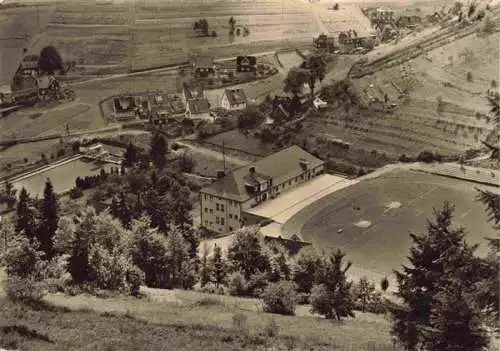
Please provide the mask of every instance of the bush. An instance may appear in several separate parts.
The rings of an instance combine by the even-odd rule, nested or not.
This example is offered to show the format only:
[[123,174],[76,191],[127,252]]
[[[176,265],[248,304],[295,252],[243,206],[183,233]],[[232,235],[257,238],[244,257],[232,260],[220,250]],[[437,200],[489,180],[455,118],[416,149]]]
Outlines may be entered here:
[[23,278],[16,276],[9,276],[7,280],[7,284],[6,288],[7,296],[13,301],[17,301],[27,303],[36,303],[41,301],[48,291],[47,286],[45,282],[36,280],[32,277]]
[[241,296],[245,294],[246,292],[246,282],[244,276],[239,272],[234,272],[229,276],[228,281],[228,286],[229,294],[233,296]]
[[267,273],[265,272],[258,272],[254,274],[250,276],[250,277],[246,283],[245,295],[250,296],[260,297],[261,295],[265,290],[268,284],[268,280]]
[[435,162],[435,157],[433,153],[427,150],[424,150],[418,155],[417,160],[419,162],[432,163],[434,160]]
[[469,82],[472,82],[473,81],[473,77],[471,72],[467,72],[466,76],[466,80]]
[[265,326],[265,332],[268,337],[277,337],[279,333],[279,328],[274,318]]
[[83,196],[83,192],[81,188],[77,187],[73,187],[70,191],[70,193],[69,194],[71,199],[75,199],[79,198]]
[[246,328],[247,316],[241,313],[236,313],[238,314],[233,315],[232,319],[233,323],[233,327],[241,331],[242,330]]
[[262,295],[263,301],[263,308],[265,312],[287,315],[294,315],[297,302],[297,298],[296,287],[294,283],[289,281],[281,281],[277,283],[271,283],[266,289]]
[[215,284],[210,282],[203,286],[200,290],[201,292],[206,293],[212,294],[223,295],[225,294],[224,287],[222,286],[216,287]]
[[301,305],[308,304],[309,304],[310,296],[310,294],[306,293],[298,293],[297,296],[297,304]]
[[144,282],[145,278],[145,273],[136,266],[132,266],[127,273],[127,279],[129,283],[130,287],[130,294],[131,296],[138,297],[140,292],[140,285]]

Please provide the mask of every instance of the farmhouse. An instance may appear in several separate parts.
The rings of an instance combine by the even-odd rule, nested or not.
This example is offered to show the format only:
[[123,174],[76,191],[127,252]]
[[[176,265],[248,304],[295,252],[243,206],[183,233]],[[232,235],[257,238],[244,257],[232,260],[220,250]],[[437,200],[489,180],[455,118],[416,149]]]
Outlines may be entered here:
[[201,225],[209,230],[219,233],[226,233],[240,228],[248,221],[253,221],[252,215],[246,216],[245,211],[266,201],[278,197],[284,192],[308,181],[324,172],[324,162],[297,146],[293,146],[248,165],[235,169],[212,184],[200,190]]
[[190,84],[184,83],[183,86],[183,94],[182,96],[185,103],[189,100],[194,99],[201,99],[205,97],[204,94],[204,89],[203,85],[199,83],[197,84]]
[[402,15],[396,20],[396,24],[398,28],[407,27],[414,27],[422,22],[422,18],[420,16],[414,15]]
[[187,101],[186,106],[185,117],[193,119],[205,119],[210,120],[214,119],[210,115],[210,104],[207,98],[203,98],[199,99],[192,99]]
[[194,61],[193,63],[193,67],[195,71],[195,75],[201,77],[207,77],[213,75],[215,72],[214,62],[212,57],[208,56],[197,56]]
[[244,110],[247,106],[247,97],[242,89],[225,89],[224,93],[221,100],[221,107],[227,110],[231,111],[238,110]]
[[236,70],[239,72],[252,72],[256,71],[256,57],[254,56],[238,56],[236,62]]
[[393,23],[394,19],[394,12],[391,8],[380,7],[379,9],[378,7],[374,14],[374,18],[375,22],[380,23]]

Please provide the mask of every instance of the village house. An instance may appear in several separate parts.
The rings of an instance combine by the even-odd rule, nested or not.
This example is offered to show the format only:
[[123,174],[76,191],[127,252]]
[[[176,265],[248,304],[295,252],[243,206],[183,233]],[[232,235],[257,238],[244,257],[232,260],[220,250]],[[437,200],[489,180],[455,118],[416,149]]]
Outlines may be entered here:
[[210,185],[200,190],[200,201],[201,225],[212,232],[223,233],[231,232],[243,226],[247,220],[245,211],[279,195],[284,192],[308,181],[324,172],[324,162],[295,145],[248,165],[233,170]]
[[200,83],[194,84],[183,83],[183,87],[182,96],[185,104],[188,100],[195,99],[202,99],[206,96],[204,96],[204,91],[203,84]]
[[420,16],[414,15],[401,15],[396,21],[396,26],[400,28],[407,27],[411,28],[416,26],[422,22],[422,18]]
[[198,99],[191,99],[187,101],[186,106],[185,117],[192,119],[198,119],[213,120],[213,118],[210,114],[210,104],[207,98],[202,98]]
[[256,70],[256,57],[254,56],[238,56],[236,60],[236,70],[239,72],[255,72]]
[[247,97],[242,89],[225,89],[224,93],[221,100],[221,107],[229,111],[242,110],[247,107]]
[[194,59],[193,63],[193,67],[195,71],[195,76],[202,77],[207,77],[211,76],[215,73],[215,69],[214,62],[213,58],[209,56],[198,56]]
[[393,23],[394,19],[394,12],[391,8],[379,7],[381,8],[377,8],[372,19],[377,23]]

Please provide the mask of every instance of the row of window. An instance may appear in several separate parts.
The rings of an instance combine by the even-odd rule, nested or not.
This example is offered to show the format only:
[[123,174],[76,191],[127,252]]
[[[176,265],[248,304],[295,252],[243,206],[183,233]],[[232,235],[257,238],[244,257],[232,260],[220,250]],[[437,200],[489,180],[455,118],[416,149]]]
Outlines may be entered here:
[[[210,221],[210,222],[207,220],[205,220],[204,223],[205,227],[209,227],[213,226],[213,222]],[[233,227],[229,226],[229,232],[231,232],[235,229]]]
[[219,211],[224,211],[224,204],[222,204],[216,203],[216,209],[217,211],[221,210]]
[[[214,199],[220,199],[222,198],[215,197],[213,195],[204,194],[204,200],[208,200],[213,201]],[[236,201],[231,200],[227,200],[229,206],[234,206],[234,207],[238,206],[239,203]],[[222,205],[221,203],[222,208],[224,207],[223,203]]]
[[[205,214],[206,213],[214,214],[213,213],[213,209],[210,209],[206,207],[204,209]],[[237,220],[238,219],[238,215],[229,214],[229,218],[232,219],[233,219],[233,218]]]
[[225,221],[223,217],[216,217],[216,224],[224,225],[225,223]]

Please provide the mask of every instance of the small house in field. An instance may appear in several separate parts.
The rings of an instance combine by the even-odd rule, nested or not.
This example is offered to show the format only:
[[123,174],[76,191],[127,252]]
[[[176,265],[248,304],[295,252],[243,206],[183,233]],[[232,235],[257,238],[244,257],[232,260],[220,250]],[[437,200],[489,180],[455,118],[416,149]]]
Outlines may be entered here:
[[198,56],[194,59],[193,66],[193,67],[195,71],[195,75],[201,77],[207,77],[211,76],[215,73],[215,69],[214,62],[213,58],[209,56]]
[[255,72],[256,70],[256,57],[254,56],[238,56],[236,62],[236,70],[239,72]]
[[221,100],[221,106],[225,109],[230,111],[241,110],[245,109],[247,106],[247,97],[242,89],[225,89],[224,93]]
[[207,98],[202,98],[200,99],[194,99],[188,100],[186,104],[186,108],[185,117],[192,119],[203,119],[210,120],[214,119],[210,115],[210,104]]
[[36,82],[38,90],[38,94],[39,94],[41,100],[46,100],[52,97],[55,97],[59,88],[59,85],[56,79],[52,76],[41,76],[37,78],[36,77]]

